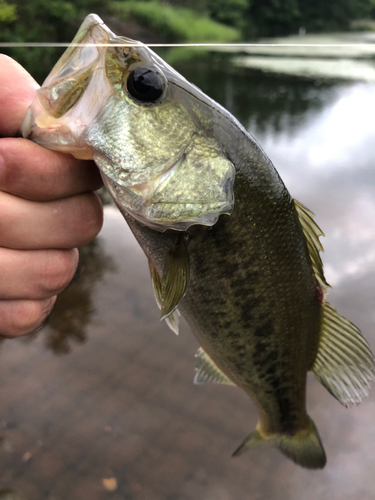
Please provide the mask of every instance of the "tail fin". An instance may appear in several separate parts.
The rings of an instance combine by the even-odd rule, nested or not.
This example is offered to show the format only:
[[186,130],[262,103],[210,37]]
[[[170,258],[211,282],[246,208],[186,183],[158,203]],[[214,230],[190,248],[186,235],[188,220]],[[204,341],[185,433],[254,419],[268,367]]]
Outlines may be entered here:
[[293,436],[289,435],[276,434],[268,436],[260,432],[259,425],[243,442],[238,449],[234,452],[232,456],[238,456],[248,449],[258,446],[268,444],[276,446],[282,453],[299,465],[311,469],[323,469],[326,463],[326,455],[317,430],[313,421],[309,417],[309,424],[307,428],[299,431]]

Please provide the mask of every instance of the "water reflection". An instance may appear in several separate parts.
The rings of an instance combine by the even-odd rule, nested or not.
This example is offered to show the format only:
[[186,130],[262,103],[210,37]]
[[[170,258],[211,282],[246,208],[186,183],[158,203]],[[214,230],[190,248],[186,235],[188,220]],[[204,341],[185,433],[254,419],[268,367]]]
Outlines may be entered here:
[[80,250],[80,269],[79,276],[58,297],[48,322],[48,327],[40,332],[24,338],[24,342],[29,342],[42,335],[45,339],[45,346],[56,354],[69,354],[75,344],[83,344],[87,339],[86,328],[92,320],[96,310],[93,294],[95,290],[95,285],[100,284],[106,272],[115,272],[116,265],[112,257],[105,253],[101,239],[96,239]]
[[318,217],[318,221],[327,236],[324,242],[326,253],[324,258],[327,278],[332,285],[340,286],[347,281],[359,280],[375,270],[375,231],[373,222],[375,217],[375,152],[374,148],[375,132],[369,119],[368,112],[375,104],[375,86],[359,83],[337,89],[334,97],[319,114],[305,118],[298,129],[292,132],[287,129],[279,133],[269,130],[265,133],[255,126],[254,132],[278,169],[292,195],[314,210]]
[[212,62],[213,66],[204,64],[200,66],[187,64],[177,68],[188,80],[194,83],[227,109],[251,130],[255,127],[257,132],[273,131],[277,133],[294,132],[307,120],[316,116],[334,99],[340,89],[350,87],[348,83],[317,78],[313,79],[300,78],[288,75],[282,75],[241,68],[233,69],[230,65],[228,59],[222,55],[215,54]]

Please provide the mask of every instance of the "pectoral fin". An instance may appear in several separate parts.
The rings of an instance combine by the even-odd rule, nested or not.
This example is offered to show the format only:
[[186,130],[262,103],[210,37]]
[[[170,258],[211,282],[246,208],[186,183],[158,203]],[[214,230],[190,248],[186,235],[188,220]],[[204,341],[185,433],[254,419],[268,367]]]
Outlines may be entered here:
[[175,246],[171,248],[166,257],[163,274],[161,281],[160,297],[161,311],[161,320],[165,319],[174,312],[187,292],[190,280],[190,267],[186,236],[181,234]]
[[356,326],[337,313],[334,307],[328,303],[324,303],[323,310],[321,333],[318,351],[312,370],[316,377],[328,391],[346,407],[358,404],[363,398],[369,394],[370,383],[375,377],[375,366],[374,357],[367,343]]
[[230,385],[235,385],[216,365],[203,349],[199,348],[195,356],[199,358],[196,369],[196,373],[194,379],[194,384],[200,384],[209,382]]
[[[149,266],[151,278],[152,283],[155,296],[156,302],[159,308],[161,308],[161,285],[162,281],[159,274],[156,269],[152,262],[149,259]],[[173,332],[178,336],[179,330],[179,318],[180,314],[177,308],[175,311],[165,318],[166,323]]]

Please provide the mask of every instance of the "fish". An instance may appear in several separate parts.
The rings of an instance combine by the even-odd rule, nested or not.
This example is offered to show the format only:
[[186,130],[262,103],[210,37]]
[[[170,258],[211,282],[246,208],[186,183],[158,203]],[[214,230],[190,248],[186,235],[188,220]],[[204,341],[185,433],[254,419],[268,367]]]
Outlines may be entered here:
[[90,14],[84,21],[72,43],[56,64],[31,103],[21,127],[22,135],[47,148],[72,154],[78,158],[95,160],[105,185],[147,257],[156,300],[161,310],[161,318],[177,334],[180,314],[185,317],[200,345],[194,382],[200,384],[208,382],[238,386],[253,400],[259,415],[258,424],[232,455],[238,456],[248,449],[267,444],[275,446],[286,456],[302,467],[319,470],[326,465],[326,454],[317,429],[306,408],[306,381],[309,370],[343,406],[355,406],[368,394],[375,372],[374,356],[358,328],[338,313],[326,299],[328,284],[325,279],[320,254],[322,232],[314,220],[314,213],[292,198],[271,161],[256,141],[230,113],[179,74],[148,47],[140,42],[116,35],[94,14]]

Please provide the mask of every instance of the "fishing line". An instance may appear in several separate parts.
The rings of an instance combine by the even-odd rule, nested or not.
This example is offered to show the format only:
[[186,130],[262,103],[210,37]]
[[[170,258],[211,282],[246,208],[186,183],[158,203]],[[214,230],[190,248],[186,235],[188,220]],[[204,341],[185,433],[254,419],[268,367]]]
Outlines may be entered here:
[[375,47],[375,43],[353,44],[317,44],[275,43],[233,43],[229,44],[225,43],[177,43],[173,44],[151,43],[143,43],[139,42],[131,43],[99,43],[95,44],[89,43],[59,43],[37,42],[0,42],[0,48],[19,48],[23,47],[32,48],[39,48],[72,47],[85,47],[87,46],[108,47],[176,47],[209,48],[242,48],[265,47],[339,47],[343,48],[352,47],[373,49]]

